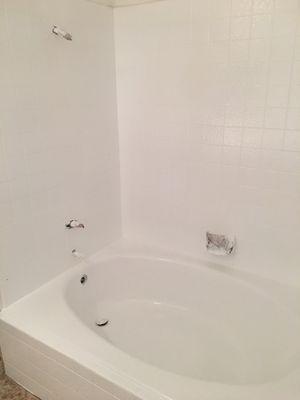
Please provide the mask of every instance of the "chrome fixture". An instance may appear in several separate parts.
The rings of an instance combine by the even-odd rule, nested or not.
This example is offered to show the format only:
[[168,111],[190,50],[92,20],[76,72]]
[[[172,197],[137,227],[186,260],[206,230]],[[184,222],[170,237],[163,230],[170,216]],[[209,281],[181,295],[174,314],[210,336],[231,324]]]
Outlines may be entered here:
[[54,25],[52,29],[52,33],[55,34],[55,35],[65,39],[69,41],[72,41],[72,35],[69,33],[58,27]]
[[88,278],[89,277],[85,274],[81,276],[80,281],[81,285],[83,285],[87,282]]
[[75,219],[71,220],[69,220],[71,221],[64,226],[68,229],[80,228],[84,228],[85,227],[84,224],[81,223]]
[[206,243],[207,251],[212,254],[215,255],[230,255],[235,251],[236,245],[236,239],[231,237],[226,236],[222,234],[214,234],[210,232],[206,232]]
[[104,327],[104,326],[108,325],[109,321],[108,319],[102,319],[100,320],[95,322],[96,326],[100,327]]

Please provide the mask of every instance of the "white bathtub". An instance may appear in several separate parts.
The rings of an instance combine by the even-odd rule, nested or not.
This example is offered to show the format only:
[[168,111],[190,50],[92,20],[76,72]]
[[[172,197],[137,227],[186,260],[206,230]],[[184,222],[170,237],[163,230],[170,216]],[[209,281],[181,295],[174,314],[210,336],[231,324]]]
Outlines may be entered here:
[[[112,399],[129,400],[137,399],[154,400],[163,399],[186,400],[300,400],[300,296],[298,290],[223,268],[174,257],[170,259],[161,253],[124,244],[110,247],[90,259],[89,265],[79,265],[3,311],[1,315],[1,345],[8,375],[43,399],[54,400],[108,400]],[[110,320],[106,326],[97,327],[95,321]],[[84,273],[88,279],[84,285],[79,281]]]

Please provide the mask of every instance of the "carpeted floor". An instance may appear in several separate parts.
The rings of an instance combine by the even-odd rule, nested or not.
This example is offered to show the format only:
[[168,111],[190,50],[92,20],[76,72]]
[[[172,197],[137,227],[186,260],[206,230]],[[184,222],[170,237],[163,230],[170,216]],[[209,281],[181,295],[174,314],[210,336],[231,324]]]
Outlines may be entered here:
[[4,372],[4,368],[2,358],[0,352],[0,400],[38,400],[36,397],[29,393],[6,376]]
[[3,375],[0,379],[0,399],[3,400],[38,400],[36,397],[29,393],[14,382],[9,378]]

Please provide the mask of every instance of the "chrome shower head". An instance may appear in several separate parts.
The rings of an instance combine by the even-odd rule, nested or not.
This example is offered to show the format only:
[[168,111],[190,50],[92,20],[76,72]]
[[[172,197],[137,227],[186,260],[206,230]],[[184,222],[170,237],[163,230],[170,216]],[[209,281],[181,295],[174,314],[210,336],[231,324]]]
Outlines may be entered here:
[[52,29],[52,33],[67,40],[71,41],[72,39],[72,35],[69,33],[58,27],[54,25]]

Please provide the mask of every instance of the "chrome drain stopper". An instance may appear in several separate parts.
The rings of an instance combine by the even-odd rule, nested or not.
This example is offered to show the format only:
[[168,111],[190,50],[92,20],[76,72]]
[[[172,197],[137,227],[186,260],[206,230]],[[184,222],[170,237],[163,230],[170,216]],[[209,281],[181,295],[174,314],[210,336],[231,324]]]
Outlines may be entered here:
[[104,326],[108,325],[109,321],[108,319],[102,319],[100,320],[95,322],[96,326],[100,327],[104,327]]

